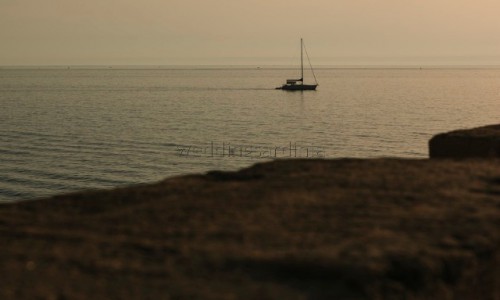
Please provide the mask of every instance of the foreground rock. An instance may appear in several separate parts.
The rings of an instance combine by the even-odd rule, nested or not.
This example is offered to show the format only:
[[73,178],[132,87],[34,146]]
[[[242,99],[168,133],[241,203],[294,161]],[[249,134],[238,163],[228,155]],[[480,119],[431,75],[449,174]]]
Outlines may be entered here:
[[159,183],[107,191],[98,191],[59,196],[48,199],[0,206],[0,299],[7,299],[199,299],[495,299],[500,299],[500,161],[388,160],[346,160],[278,161],[262,164],[234,173],[217,172],[168,179]]
[[500,158],[500,124],[465,130],[458,130],[446,133],[439,134],[433,137],[429,143],[429,153],[431,158]]

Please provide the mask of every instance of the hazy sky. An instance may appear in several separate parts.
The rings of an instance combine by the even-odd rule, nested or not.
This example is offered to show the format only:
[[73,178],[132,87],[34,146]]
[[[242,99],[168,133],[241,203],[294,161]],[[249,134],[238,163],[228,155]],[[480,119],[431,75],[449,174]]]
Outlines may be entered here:
[[0,65],[81,65],[144,64],[161,65],[184,64],[291,64],[298,55],[298,42],[300,37],[304,38],[313,63],[337,65],[348,64],[500,64],[500,0],[310,0],[306,1],[286,0],[141,0],[0,0]]

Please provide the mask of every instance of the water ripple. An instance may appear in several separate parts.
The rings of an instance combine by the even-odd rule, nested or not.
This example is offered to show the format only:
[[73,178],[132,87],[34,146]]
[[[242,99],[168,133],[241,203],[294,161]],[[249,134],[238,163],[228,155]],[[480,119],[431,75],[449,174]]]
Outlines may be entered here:
[[191,146],[200,151],[213,143],[220,148],[227,144],[258,148],[286,147],[292,143],[305,147],[320,147],[328,158],[343,157],[372,157],[395,156],[413,158],[427,157],[427,141],[434,133],[498,122],[500,69],[473,70],[323,69],[316,74],[322,82],[317,92],[287,93],[274,90],[293,70],[285,69],[256,70],[252,69],[171,70],[125,69],[116,70],[98,69],[66,70],[62,69],[0,70],[0,75],[0,121],[0,201],[16,201],[89,188],[108,188],[120,185],[156,181],[168,176],[219,169],[232,170],[270,159],[266,157],[209,156],[200,154],[179,156],[179,148]]

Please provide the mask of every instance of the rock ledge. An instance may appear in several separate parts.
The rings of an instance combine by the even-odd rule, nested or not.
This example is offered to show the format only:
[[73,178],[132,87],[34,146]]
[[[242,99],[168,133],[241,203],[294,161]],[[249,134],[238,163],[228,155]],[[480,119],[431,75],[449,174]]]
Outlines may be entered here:
[[471,129],[460,130],[439,134],[433,137],[429,142],[429,152],[430,158],[500,158],[500,124]]

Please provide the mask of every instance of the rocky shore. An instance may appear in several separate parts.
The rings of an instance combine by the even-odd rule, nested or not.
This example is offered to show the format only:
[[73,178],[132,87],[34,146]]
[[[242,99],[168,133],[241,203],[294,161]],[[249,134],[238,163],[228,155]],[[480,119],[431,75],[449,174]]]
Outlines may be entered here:
[[474,299],[500,299],[500,158],[434,159],[429,160],[381,159],[283,160],[258,164],[237,172],[212,171],[206,174],[169,178],[161,182],[111,190],[89,191],[0,206],[0,299]]
[[430,158],[500,158],[500,124],[498,125],[493,125],[472,129],[458,130],[446,133],[439,134],[433,137],[429,142],[429,152]]

